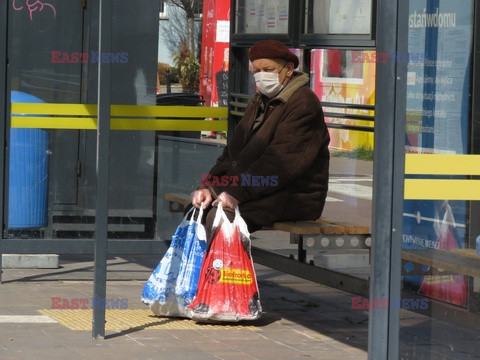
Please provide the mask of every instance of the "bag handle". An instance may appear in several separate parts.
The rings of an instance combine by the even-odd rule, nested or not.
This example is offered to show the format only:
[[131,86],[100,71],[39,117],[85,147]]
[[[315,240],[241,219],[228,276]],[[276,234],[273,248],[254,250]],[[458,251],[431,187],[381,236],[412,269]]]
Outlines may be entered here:
[[220,222],[221,220],[229,222],[229,221],[223,209],[223,207],[221,203],[219,202],[217,206],[217,208],[215,216],[212,227],[212,230],[217,228],[220,224]]
[[[189,224],[191,225],[194,221],[195,213],[197,210],[198,209],[194,206],[192,206],[192,207],[187,213],[185,219],[187,218],[190,213],[192,213],[192,215],[190,218]],[[203,210],[203,205],[204,203],[202,201],[200,208],[197,218],[196,222],[198,223],[196,224],[201,224],[201,221],[203,216],[204,208]]]
[[[200,206],[199,212],[197,218],[197,224],[199,225],[201,224],[202,216],[203,218],[204,209],[203,207],[204,203],[203,201]],[[193,216],[192,217],[193,219]]]
[[240,211],[238,205],[235,209],[235,216],[233,222],[231,223],[224,211],[221,203],[218,203],[216,214],[213,222],[212,229],[212,234],[215,233],[217,228],[218,228],[222,221],[227,224],[232,225],[224,229],[234,229],[234,227],[238,227],[241,232],[244,236],[249,238],[250,235],[247,224],[240,214]]
[[235,209],[235,213],[234,224],[238,226],[240,230],[245,236],[249,237],[250,235],[247,224],[241,215],[240,212],[238,205],[237,205]]
[[183,220],[181,221],[185,223],[189,220],[187,220],[190,215],[191,215],[190,221],[187,223],[191,223],[191,219],[193,219],[195,210],[196,208],[192,206],[192,208],[190,208],[184,216]]

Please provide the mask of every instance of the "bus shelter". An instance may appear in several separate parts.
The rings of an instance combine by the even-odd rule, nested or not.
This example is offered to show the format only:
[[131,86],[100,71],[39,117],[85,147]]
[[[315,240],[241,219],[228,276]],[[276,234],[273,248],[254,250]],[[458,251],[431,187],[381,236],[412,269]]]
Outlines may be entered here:
[[[359,154],[373,148],[371,213],[361,205],[362,186],[352,187],[356,202],[327,202],[324,216],[333,217],[339,212],[344,220],[361,222],[366,212],[371,222],[372,237],[369,301],[351,304],[369,310],[369,359],[443,357],[476,353],[475,333],[478,329],[478,280],[480,265],[478,250],[478,204],[479,132],[476,65],[477,60],[478,12],[474,1],[457,2],[445,0],[379,1],[277,1],[265,2],[244,0],[232,4],[235,14],[230,49],[235,70],[230,85],[235,108],[241,115],[242,100],[253,91],[253,83],[244,81],[248,69],[247,50],[255,41],[268,37],[283,41],[302,58],[302,70],[310,75],[311,86],[322,102],[331,136],[330,150],[332,154],[329,196],[333,198],[346,191],[337,182],[345,185],[354,178],[359,185],[366,175]],[[355,154],[353,164],[336,157],[343,152]],[[459,333],[463,336],[459,346],[451,333]],[[407,319],[406,313],[427,315]]]

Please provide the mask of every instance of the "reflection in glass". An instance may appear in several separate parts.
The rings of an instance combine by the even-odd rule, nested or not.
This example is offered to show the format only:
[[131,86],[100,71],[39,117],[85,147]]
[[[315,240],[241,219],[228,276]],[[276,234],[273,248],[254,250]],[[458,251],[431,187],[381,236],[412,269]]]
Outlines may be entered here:
[[[79,103],[81,98],[81,76],[83,64],[79,57],[82,52],[82,34],[83,14],[81,2],[72,0],[67,0],[60,3],[48,4],[40,11],[28,6],[19,6],[20,2],[10,2],[9,11],[9,75],[11,86],[11,102]],[[11,145],[9,149],[9,196],[7,226],[10,236],[37,236],[44,234],[49,224],[51,211],[56,206],[63,206],[77,203],[77,180],[76,165],[78,160],[79,142],[79,131],[32,129],[21,129],[10,129]]]
[[[323,216],[334,220],[348,219],[354,224],[371,226],[371,208],[373,161],[373,133],[349,128],[336,128],[329,126],[331,159],[330,164],[330,172],[329,193]],[[374,105],[375,97],[375,64],[368,62],[356,62],[353,51],[348,50],[324,49],[315,49],[311,51],[310,68],[311,87],[322,102],[330,104],[323,107],[327,124],[343,126],[373,126],[372,122],[367,120],[355,120],[350,116],[372,116],[374,111],[365,109],[338,107],[330,107],[334,104]],[[364,55],[372,52],[363,51]]]
[[[448,188],[445,188],[445,199],[429,200],[405,200],[403,206],[403,233],[402,246],[404,260],[402,264],[402,284],[403,296],[425,298],[428,302],[427,316],[401,314],[401,333],[400,358],[469,358],[477,356],[478,343],[473,328],[478,332],[478,285],[460,270],[470,256],[469,247],[474,247],[472,234],[468,234],[469,222],[477,220],[469,219],[469,201],[449,199]],[[409,4],[408,23],[408,54],[406,97],[406,119],[405,152],[409,154],[442,154],[456,155],[469,153],[471,78],[473,19],[473,1],[458,2],[451,0],[428,1],[424,0],[411,0]],[[448,175],[448,170],[446,175],[406,175],[406,178],[433,180],[439,179],[462,180],[465,176]],[[454,269],[442,259],[451,259],[458,255],[458,265]],[[425,259],[422,254],[429,254],[430,260]],[[419,340],[426,345],[417,346]]]
[[[470,77],[470,52],[461,51],[455,46],[445,48],[444,43],[461,43],[461,47],[471,49],[472,39],[472,21],[468,7],[458,11],[452,1],[440,1],[440,7],[433,7],[420,0],[410,2],[409,31],[409,53],[424,53],[424,62],[410,61],[408,65],[407,90],[407,118],[406,153],[426,153],[462,154],[467,153],[468,136]],[[414,249],[426,248],[447,250],[465,247],[465,233],[467,205],[464,201],[446,201],[410,200],[404,203],[404,237],[403,248]],[[416,277],[406,277],[403,284],[410,289],[458,305],[466,305],[466,288],[463,277],[452,276],[443,277],[436,276]],[[427,15],[433,19],[439,14],[443,17],[456,18],[456,24],[442,21],[443,26],[418,26],[426,5],[428,9]]]
[[[17,91],[33,96],[48,104],[97,104],[97,79],[98,59],[96,50],[98,45],[98,11],[84,11],[82,3],[76,0],[65,0],[61,2],[51,2],[40,11],[18,1],[9,1],[8,48],[9,61],[8,74],[12,92]],[[18,130],[30,130],[46,134],[39,147],[42,157],[27,149],[21,155],[30,159],[35,156],[44,165],[33,170],[37,183],[47,184],[47,200],[37,202],[42,211],[43,222],[19,224],[15,219],[9,219],[10,215],[28,212],[23,210],[19,196],[27,193],[11,192],[11,200],[5,213],[6,237],[77,238],[92,237],[95,224],[96,188],[96,132],[77,125],[75,119],[67,119],[68,125],[52,129],[16,129],[12,120],[12,128],[7,126],[8,135],[15,135]],[[126,131],[112,131],[110,142],[110,172],[109,195],[111,237],[153,237],[154,197],[154,156],[155,136],[153,132],[130,130]],[[157,5],[149,0],[140,0],[133,6],[128,2],[120,2],[115,5],[112,28],[112,52],[121,56],[105,57],[111,60],[111,99],[113,104],[155,105],[155,76],[158,36],[158,12],[151,11]],[[11,141],[7,150],[7,169],[19,169],[18,163],[26,163],[19,156]],[[13,187],[20,183],[18,174],[11,172],[8,180]],[[23,143],[31,147],[34,141],[27,138]],[[139,18],[142,22],[130,22],[130,18]],[[20,101],[12,96],[11,102]],[[20,109],[17,113],[29,113]]]
[[319,34],[371,34],[372,4],[372,0],[312,0],[306,2],[306,11],[307,17],[305,32]]
[[[332,49],[314,49],[311,53],[311,81],[313,89],[321,101],[327,103],[373,105],[375,97],[375,63],[370,61],[373,51],[356,51]],[[336,150],[347,151],[358,151],[362,149],[373,151],[373,136],[372,132],[366,132],[336,129],[330,129],[331,135],[330,146]],[[344,118],[349,115],[370,116],[374,113],[370,110],[350,108],[336,108],[325,106],[324,111],[328,113],[338,113],[339,117],[330,116],[326,118],[327,123],[348,125],[369,126],[374,125],[369,121]]]

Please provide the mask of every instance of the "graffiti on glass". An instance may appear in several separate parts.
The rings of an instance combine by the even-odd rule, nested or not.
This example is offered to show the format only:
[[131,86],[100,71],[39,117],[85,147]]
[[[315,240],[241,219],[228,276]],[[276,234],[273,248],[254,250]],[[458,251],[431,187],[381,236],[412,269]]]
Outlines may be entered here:
[[27,15],[31,22],[35,22],[38,18],[41,25],[41,31],[45,31],[55,20],[57,14],[56,9],[54,5],[48,2],[43,2],[39,0],[12,0],[12,6],[13,10],[20,12],[25,10],[26,15]]

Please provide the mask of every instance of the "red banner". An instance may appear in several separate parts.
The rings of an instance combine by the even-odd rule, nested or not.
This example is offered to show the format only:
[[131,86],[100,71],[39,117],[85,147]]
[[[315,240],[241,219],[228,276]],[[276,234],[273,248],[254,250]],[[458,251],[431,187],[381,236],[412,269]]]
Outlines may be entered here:
[[228,98],[228,72],[230,21],[230,1],[222,0],[204,0],[203,17],[202,39],[201,60],[200,85],[200,93],[205,100],[205,106],[227,106]]

